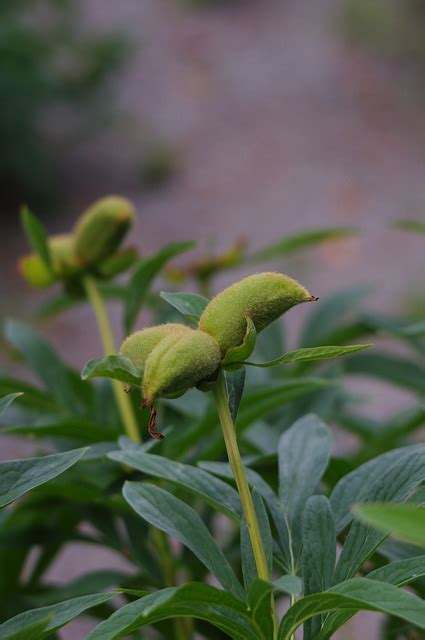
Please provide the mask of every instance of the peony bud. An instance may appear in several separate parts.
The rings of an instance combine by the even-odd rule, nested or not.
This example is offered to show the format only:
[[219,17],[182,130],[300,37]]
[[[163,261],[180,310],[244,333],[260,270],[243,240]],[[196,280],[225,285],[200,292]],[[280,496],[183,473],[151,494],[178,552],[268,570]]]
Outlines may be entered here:
[[182,324],[168,323],[143,329],[132,334],[123,341],[120,350],[120,354],[127,357],[131,360],[135,367],[141,370],[144,368],[146,360],[150,353],[158,344],[161,340],[168,336],[180,336],[192,332],[192,329]]
[[51,236],[48,240],[48,244],[52,262],[52,270],[49,269],[38,254],[30,254],[20,259],[19,264],[19,269],[22,275],[31,286],[38,288],[47,288],[57,281],[70,279],[80,272],[81,268],[76,262],[74,250],[74,238],[72,234],[59,234],[61,235]]
[[206,380],[211,379],[219,369],[221,357],[219,347],[216,341],[204,332],[190,329],[188,333],[172,334],[162,339],[151,352],[146,361],[142,389],[146,404],[151,404],[157,397],[175,397]]
[[246,330],[246,315],[248,311],[258,333],[292,307],[300,303],[317,300],[302,285],[286,275],[275,273],[260,273],[248,277],[230,286],[213,298],[202,313],[199,324],[199,329],[213,337],[218,342],[223,357],[229,349],[240,345],[243,341]]
[[83,266],[96,264],[115,253],[125,235],[134,221],[135,217],[134,208],[130,201],[124,198],[115,196],[109,196],[96,201],[80,218],[75,227],[75,248],[77,257]]

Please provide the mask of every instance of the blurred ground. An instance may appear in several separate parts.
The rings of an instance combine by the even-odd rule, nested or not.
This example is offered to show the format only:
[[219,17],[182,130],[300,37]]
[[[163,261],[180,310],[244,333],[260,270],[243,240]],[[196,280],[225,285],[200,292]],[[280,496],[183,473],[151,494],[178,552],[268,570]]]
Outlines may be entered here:
[[[388,225],[394,218],[423,216],[425,201],[423,178],[425,158],[425,97],[406,66],[376,58],[361,50],[347,49],[336,30],[334,18],[340,3],[336,0],[272,0],[222,3],[217,7],[202,10],[184,9],[172,0],[126,0],[106,6],[102,0],[86,0],[87,21],[106,27],[121,25],[129,30],[141,44],[116,89],[125,117],[119,128],[71,153],[63,170],[63,189],[71,194],[73,207],[78,211],[93,199],[107,192],[121,192],[136,201],[140,217],[133,237],[145,253],[151,253],[166,242],[192,238],[222,248],[244,236],[255,249],[281,235],[311,226],[350,225],[361,228],[360,237],[315,251],[310,258],[286,265],[291,274],[304,280],[314,293],[321,296],[359,282],[377,285],[371,303],[375,308],[399,310],[409,288],[423,287],[423,239],[392,230]],[[142,191],[134,164],[138,146],[148,130],[158,133],[179,151],[180,163],[176,177],[159,191]],[[46,329],[65,355],[78,367],[100,352],[89,311],[82,309],[49,322]],[[5,251],[2,291],[7,297],[7,312],[24,318],[39,296],[21,297],[27,290],[15,277],[14,258],[26,248],[21,236],[10,240]],[[377,637],[376,627],[361,624],[374,616],[360,616],[340,638]],[[84,570],[104,565],[104,555],[84,554]],[[381,396],[377,402],[378,410],[390,411],[401,400]],[[80,622],[61,635],[76,640],[85,636]],[[75,560],[65,561],[55,569],[55,577],[67,576]],[[24,451],[16,446],[1,453],[4,458]],[[56,218],[47,223],[58,230],[63,222]]]

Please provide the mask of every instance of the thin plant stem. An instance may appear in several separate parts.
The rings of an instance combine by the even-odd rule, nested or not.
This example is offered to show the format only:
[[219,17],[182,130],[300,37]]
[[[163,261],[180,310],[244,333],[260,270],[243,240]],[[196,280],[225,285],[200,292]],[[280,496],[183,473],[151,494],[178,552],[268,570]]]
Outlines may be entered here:
[[[229,408],[227,394],[223,373],[220,373],[219,377],[214,387],[214,393],[219,417],[221,425],[229,461],[241,501],[244,516],[250,539],[257,571],[258,577],[265,581],[269,581],[270,577],[257,516],[243,465],[237,442],[235,426]],[[272,614],[275,622],[275,608],[273,595],[271,601]],[[275,635],[276,633],[276,621],[275,623]]]
[[[92,307],[97,323],[102,342],[105,355],[112,355],[116,353],[113,335],[106,309],[104,302],[96,283],[92,277],[86,276],[84,279],[84,287],[89,301]],[[112,385],[118,407],[126,434],[132,440],[136,442],[141,441],[137,423],[130,400],[119,381],[112,379]]]
[[[292,594],[290,596],[290,607],[291,607],[295,604],[296,600],[296,596]],[[290,640],[296,640],[295,632],[290,636]]]

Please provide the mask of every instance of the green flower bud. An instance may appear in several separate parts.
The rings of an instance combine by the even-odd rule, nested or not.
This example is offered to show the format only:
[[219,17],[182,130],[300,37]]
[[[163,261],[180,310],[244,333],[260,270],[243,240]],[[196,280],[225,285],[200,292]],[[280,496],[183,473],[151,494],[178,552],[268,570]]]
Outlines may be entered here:
[[125,339],[120,348],[120,354],[129,358],[137,369],[143,369],[147,358],[151,352],[158,344],[161,340],[168,336],[180,336],[193,331],[193,330],[182,324],[168,323],[151,327],[135,332]]
[[199,324],[199,329],[213,337],[218,343],[223,356],[228,350],[241,344],[244,338],[246,330],[246,317],[247,311],[254,322],[257,333],[262,330],[288,310],[299,303],[317,300],[306,289],[293,279],[285,275],[276,273],[260,273],[248,277],[232,285],[213,298],[202,313]]
[[206,333],[196,330],[191,330],[187,333],[179,335],[170,335],[162,339],[149,355],[146,361],[142,389],[146,404],[151,404],[157,397],[175,397],[206,380],[211,379],[218,370],[221,359],[220,350],[217,342]]
[[75,227],[75,249],[77,257],[83,266],[92,265],[97,263],[108,257],[116,251],[135,218],[134,207],[127,199],[115,196],[108,196],[97,201],[81,216]]
[[49,270],[44,262],[38,254],[31,254],[21,257],[18,264],[19,272],[29,285],[33,287],[42,289],[47,288],[57,281],[57,278],[51,270]]
[[51,236],[48,240],[48,244],[52,262],[52,270],[49,269],[38,254],[31,254],[22,258],[19,262],[19,270],[26,281],[32,286],[38,288],[47,288],[57,281],[70,279],[81,271],[81,268],[76,261],[74,250],[74,238],[72,234],[59,234],[61,235]]

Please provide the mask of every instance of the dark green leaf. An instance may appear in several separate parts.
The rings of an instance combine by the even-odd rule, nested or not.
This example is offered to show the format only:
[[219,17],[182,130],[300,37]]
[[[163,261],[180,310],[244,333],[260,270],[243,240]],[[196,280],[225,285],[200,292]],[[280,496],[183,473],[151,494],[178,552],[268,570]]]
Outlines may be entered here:
[[0,415],[1,415],[6,411],[16,398],[17,398],[24,394],[21,392],[16,392],[7,395],[0,398]]
[[295,233],[291,235],[287,235],[276,242],[247,257],[246,262],[256,262],[278,257],[290,255],[300,250],[313,247],[332,240],[336,240],[354,235],[356,232],[353,228],[341,227],[335,227],[326,229],[313,229]]
[[80,440],[84,443],[89,443],[102,442],[115,439],[118,430],[110,425],[101,425],[77,418],[68,418],[70,419],[59,420],[43,423],[37,423],[30,425],[16,425],[0,429],[1,433],[5,434],[30,435],[37,438],[56,437],[65,437]]
[[308,361],[306,362],[325,360],[346,355],[372,347],[372,344],[367,344],[365,345],[335,346],[324,346],[309,348],[304,348],[289,352],[284,354],[278,358],[264,363],[244,362],[245,365],[267,368],[286,364],[290,364],[303,361]]
[[5,336],[8,342],[16,349],[27,364],[38,376],[56,400],[69,409],[77,410],[81,405],[81,399],[73,382],[72,374],[49,344],[37,333],[23,324],[9,319],[5,326]]
[[315,616],[332,611],[348,610],[352,613],[362,610],[380,612],[395,616],[412,623],[420,628],[425,630],[425,603],[419,598],[390,584],[364,578],[354,578],[338,585],[324,592],[308,596],[297,601],[282,618],[279,629],[278,640],[289,640],[297,628],[305,621]]
[[194,553],[223,586],[237,597],[243,599],[243,590],[226,558],[215,542],[210,533],[197,513],[185,503],[168,492],[160,488],[150,484],[138,482],[126,482],[123,491],[125,499],[140,516],[169,535],[178,539]]
[[273,598],[272,592],[274,588],[272,584],[256,578],[252,583],[249,589],[248,600],[251,612],[251,616],[262,632],[265,639],[273,638],[274,634],[274,613],[272,608]]
[[274,588],[285,593],[289,595],[300,595],[303,590],[303,584],[302,580],[298,576],[292,575],[285,575],[273,582]]
[[[82,613],[91,608],[108,601],[116,594],[112,593],[103,593],[101,594],[89,595],[76,598],[63,602],[49,606],[23,612],[1,624],[0,625],[0,640],[8,640],[15,634],[26,631],[34,627],[38,622],[50,619],[49,624],[45,627],[43,633],[38,637],[45,638],[51,636],[53,632],[62,627]],[[31,636],[27,635],[28,640]]]
[[81,378],[84,380],[95,377],[104,377],[116,380],[128,384],[137,386],[141,385],[142,372],[135,367],[129,358],[121,355],[110,355],[100,359],[93,359],[86,363],[81,373]]
[[[328,499],[324,496],[315,495],[310,497],[305,507],[302,522],[302,538],[303,542],[301,563],[304,586],[304,596],[327,590],[332,584],[332,580],[336,559],[336,535],[332,511]],[[315,640],[323,619],[319,616],[305,622],[304,640]]]
[[39,620],[28,626],[24,629],[16,632],[17,633],[12,632],[12,633],[5,636],[1,636],[3,640],[37,640],[46,636],[44,632],[46,628],[51,622],[51,617],[46,617],[46,618]]
[[78,461],[84,453],[86,449],[80,449],[72,451],[36,458],[31,458],[4,462],[0,463],[0,507],[4,507],[35,487],[45,483],[59,475]]
[[159,296],[176,309],[187,319],[194,324],[197,325],[201,315],[209,301],[206,297],[197,294],[182,292],[167,292],[161,291]]
[[353,514],[363,522],[386,533],[390,534],[402,540],[420,546],[425,547],[425,509],[413,504],[358,504],[353,507]]
[[21,221],[29,242],[35,253],[38,254],[48,269],[52,269],[52,264],[51,257],[48,245],[48,239],[47,234],[43,226],[36,216],[34,216],[26,206],[21,209]]
[[181,587],[163,589],[146,596],[119,609],[108,619],[97,626],[87,638],[87,640],[113,640],[123,637],[144,626],[163,620],[175,617],[188,616],[204,620],[217,627],[230,637],[236,640],[259,640],[257,628],[248,616],[245,606],[230,594],[205,584],[189,583]]
[[214,508],[236,521],[239,521],[241,510],[238,494],[230,485],[201,469],[174,461],[157,455],[148,454],[138,450],[127,450],[109,454],[110,458],[152,476],[162,478],[195,494],[202,498]]
[[[247,329],[242,344],[228,350],[222,361],[222,366],[229,369],[241,367],[244,359],[250,356],[255,346],[257,335],[254,323],[250,317],[246,315]],[[237,364],[240,366],[235,366]]]
[[244,366],[234,371],[227,371],[223,372],[224,381],[227,392],[229,409],[233,422],[235,422],[238,414],[239,408],[243,393],[244,388],[246,371]]
[[317,417],[313,415],[308,415],[299,420],[281,436],[278,449],[279,465],[279,495],[292,536],[292,551],[295,559],[300,551],[302,514],[308,499],[316,489],[329,461],[331,446],[330,432],[324,423]]
[[425,367],[409,359],[399,356],[394,356],[386,353],[372,352],[374,353],[361,354],[354,356],[346,361],[344,368],[347,373],[352,374],[375,377],[395,385],[398,385],[411,391],[423,394],[425,391]]
[[127,296],[125,304],[124,319],[125,330],[126,334],[130,333],[141,307],[143,304],[152,282],[168,261],[177,255],[194,247],[193,241],[173,244],[167,245],[154,255],[140,261],[136,267],[130,280],[127,291]]

